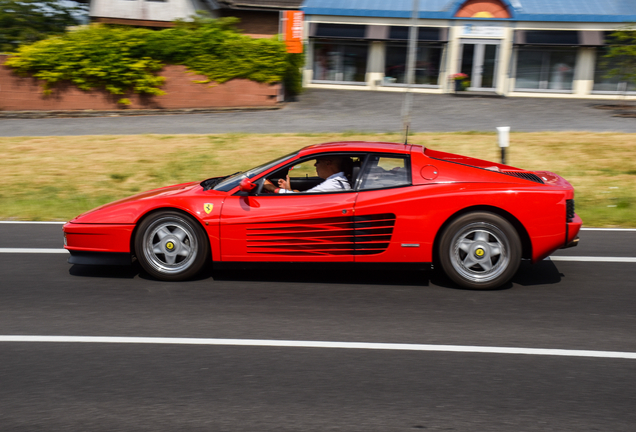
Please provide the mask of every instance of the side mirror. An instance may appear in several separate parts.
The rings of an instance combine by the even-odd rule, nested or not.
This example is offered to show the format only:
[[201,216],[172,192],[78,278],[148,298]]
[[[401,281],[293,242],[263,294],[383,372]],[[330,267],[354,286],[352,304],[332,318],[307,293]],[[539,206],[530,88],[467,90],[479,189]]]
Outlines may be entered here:
[[246,177],[241,180],[239,190],[245,192],[250,192],[254,190],[256,188],[257,184],[252,182],[249,178]]

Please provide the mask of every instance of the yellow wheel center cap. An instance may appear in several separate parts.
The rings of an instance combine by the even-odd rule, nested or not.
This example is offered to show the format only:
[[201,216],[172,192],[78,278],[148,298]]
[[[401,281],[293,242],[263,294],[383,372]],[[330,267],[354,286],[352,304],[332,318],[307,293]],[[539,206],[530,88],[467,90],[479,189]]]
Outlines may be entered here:
[[480,248],[479,248],[475,250],[475,255],[480,258],[483,257],[485,253],[484,249]]
[[173,242],[169,241],[170,242],[167,242],[165,246],[168,251],[173,251],[175,248],[175,246]]

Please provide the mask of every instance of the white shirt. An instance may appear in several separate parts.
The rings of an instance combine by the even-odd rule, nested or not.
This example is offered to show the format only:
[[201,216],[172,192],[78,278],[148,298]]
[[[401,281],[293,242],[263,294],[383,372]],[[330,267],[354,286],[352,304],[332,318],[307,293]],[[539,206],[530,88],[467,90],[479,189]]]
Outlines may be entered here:
[[[303,192],[304,193],[325,192],[332,191],[351,190],[351,187],[348,181],[343,172],[339,172],[330,176],[318,185],[308,190]],[[282,194],[287,193],[297,193],[293,191],[280,188],[278,193]]]

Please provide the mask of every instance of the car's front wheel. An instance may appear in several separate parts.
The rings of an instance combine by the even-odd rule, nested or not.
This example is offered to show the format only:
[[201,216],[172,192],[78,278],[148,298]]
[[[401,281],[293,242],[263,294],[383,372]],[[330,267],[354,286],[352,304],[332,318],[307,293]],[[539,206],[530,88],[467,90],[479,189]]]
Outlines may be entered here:
[[500,287],[511,279],[516,272],[520,264],[522,252],[520,237],[514,227],[505,219],[495,214],[487,212],[472,212],[459,217],[450,223],[443,232],[439,245],[439,260],[444,271],[451,279],[462,287],[474,289],[490,289]]
[[157,279],[169,281],[178,281],[191,278],[200,272],[208,260],[209,249],[207,235],[200,225],[191,217],[179,212],[166,210],[154,214],[142,221],[138,228],[135,238],[135,249],[137,258],[144,270]]

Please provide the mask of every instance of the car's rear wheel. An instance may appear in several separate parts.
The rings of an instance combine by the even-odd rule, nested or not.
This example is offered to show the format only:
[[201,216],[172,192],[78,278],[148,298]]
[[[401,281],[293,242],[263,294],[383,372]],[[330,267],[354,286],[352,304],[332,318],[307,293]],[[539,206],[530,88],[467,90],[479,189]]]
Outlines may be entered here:
[[137,258],[144,270],[157,279],[169,281],[178,281],[191,278],[200,272],[207,262],[209,251],[207,236],[201,226],[191,217],[179,212],[166,210],[154,214],[142,221],[138,228],[135,239],[135,249]]
[[511,279],[518,269],[522,253],[521,242],[518,234],[513,226],[505,219],[495,214],[487,212],[472,212],[459,217],[450,223],[443,232],[439,245],[439,260],[444,271],[452,280],[462,287],[474,289],[490,289],[500,287]]

